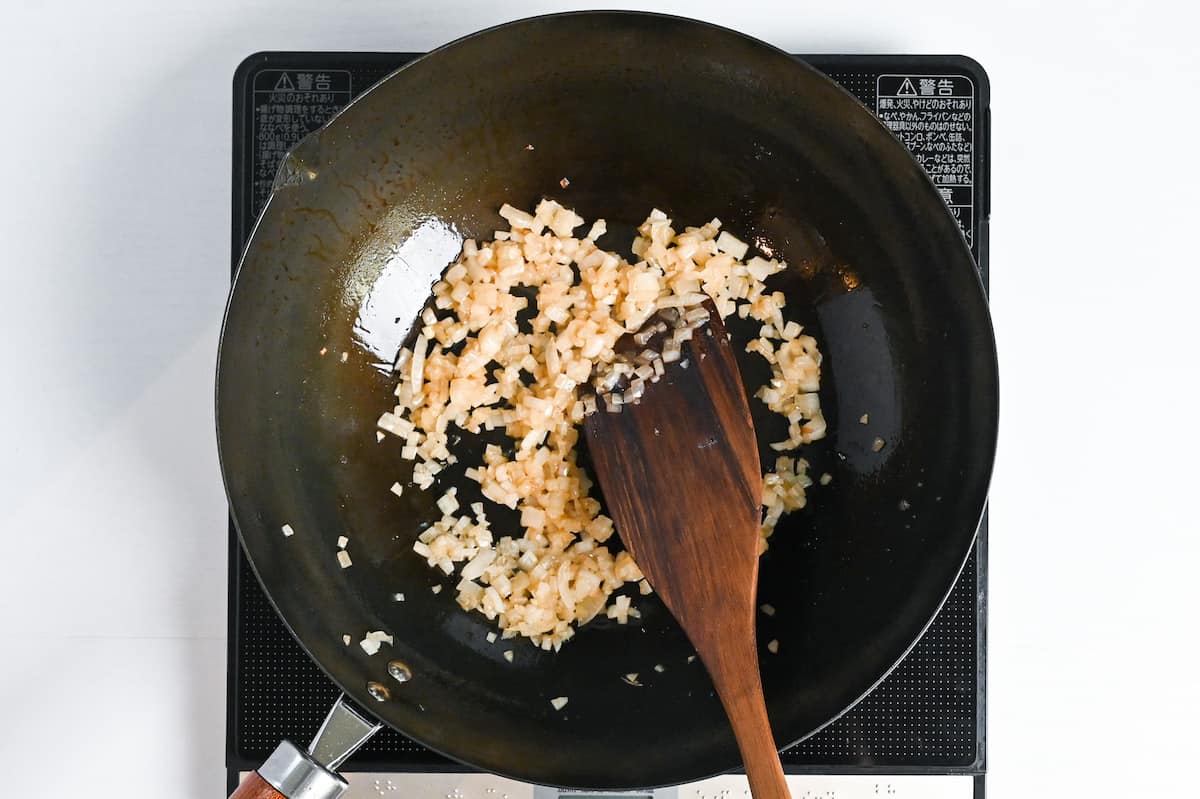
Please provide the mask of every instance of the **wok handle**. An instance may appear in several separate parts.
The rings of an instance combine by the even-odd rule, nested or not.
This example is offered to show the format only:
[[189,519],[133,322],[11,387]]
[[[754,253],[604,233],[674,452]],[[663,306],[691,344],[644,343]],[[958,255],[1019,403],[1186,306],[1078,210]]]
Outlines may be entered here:
[[229,799],[288,799],[278,791],[256,772],[252,772],[245,777]]
[[232,794],[230,799],[337,799],[349,788],[346,780],[317,761],[307,752],[285,739],[257,771],[250,773]]

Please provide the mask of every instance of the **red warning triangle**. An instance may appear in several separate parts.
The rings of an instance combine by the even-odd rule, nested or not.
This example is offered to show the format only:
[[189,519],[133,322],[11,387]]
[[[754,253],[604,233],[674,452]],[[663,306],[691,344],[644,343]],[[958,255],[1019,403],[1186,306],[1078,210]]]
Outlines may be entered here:
[[917,96],[918,93],[911,81],[912,79],[905,77],[897,92],[897,96]]
[[277,82],[274,88],[275,91],[291,91],[295,89],[294,85],[291,80],[287,72],[283,72]]

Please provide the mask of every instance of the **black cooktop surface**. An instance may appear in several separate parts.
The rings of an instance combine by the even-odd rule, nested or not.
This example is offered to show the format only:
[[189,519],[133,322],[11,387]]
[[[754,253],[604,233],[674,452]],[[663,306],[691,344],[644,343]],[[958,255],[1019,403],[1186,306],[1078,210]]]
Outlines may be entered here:
[[[817,734],[781,753],[788,772],[943,773],[981,774],[984,769],[986,558],[986,516],[975,548],[942,610],[905,660],[859,704]],[[961,226],[987,286],[988,276],[987,229],[989,209],[989,100],[986,73],[971,59],[953,56],[810,56],[800,56],[841,84],[883,120],[925,166]],[[267,197],[280,160],[290,147],[383,77],[417,55],[398,53],[320,53],[278,52],[252,55],[237,69],[233,90],[233,206],[232,245],[234,264]],[[256,768],[281,739],[309,740],[339,692],[289,635],[254,577],[230,525],[227,766],[232,772]],[[353,771],[442,771],[463,768],[391,730],[376,735],[352,760]]]

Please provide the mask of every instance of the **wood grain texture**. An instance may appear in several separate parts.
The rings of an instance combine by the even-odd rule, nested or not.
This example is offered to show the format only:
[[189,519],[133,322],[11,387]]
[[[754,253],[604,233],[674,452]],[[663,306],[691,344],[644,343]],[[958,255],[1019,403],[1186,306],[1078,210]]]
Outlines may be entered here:
[[746,396],[723,325],[714,310],[709,323],[698,330],[684,352],[688,367],[672,363],[661,381],[648,387],[640,404],[625,406],[619,414],[602,410],[587,417],[586,432],[597,477],[619,534],[648,579],[688,635],[708,671],[732,725],[755,799],[787,799],[789,795],[765,709],[755,641],[755,602],[757,590],[762,484],[757,445]]
[[287,799],[259,776],[258,772],[250,772],[241,782],[236,790],[231,794],[230,799]]

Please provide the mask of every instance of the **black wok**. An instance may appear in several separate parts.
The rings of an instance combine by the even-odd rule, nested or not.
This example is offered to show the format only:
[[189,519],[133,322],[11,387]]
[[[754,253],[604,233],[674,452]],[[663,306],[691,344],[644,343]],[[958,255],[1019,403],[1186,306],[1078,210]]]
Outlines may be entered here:
[[[627,253],[633,225],[658,206],[683,226],[719,217],[727,228],[766,246],[791,264],[773,283],[787,295],[789,314],[817,337],[825,355],[821,392],[830,435],[803,453],[833,483],[811,488],[808,507],[783,519],[762,562],[760,600],[774,605],[779,654],[763,657],[764,686],[778,742],[802,739],[835,718],[879,681],[919,637],[947,594],[971,546],[985,500],[996,438],[998,373],[985,298],[967,247],[939,195],[906,150],[854,99],[821,75],[771,46],[707,24],[647,14],[589,13],[530,19],[467,37],[405,67],[377,85],[289,155],[241,262],[227,311],[216,382],[219,442],[228,495],[243,545],[270,599],[305,650],[351,697],[409,737],[472,766],[530,781],[591,789],[640,787],[692,780],[739,765],[738,750],[706,675],[681,632],[655,597],[638,600],[644,614],[639,627],[595,620],[555,654],[520,641],[488,644],[489,622],[456,607],[453,584],[410,551],[416,533],[437,516],[435,491],[388,492],[412,473],[396,439],[376,444],[374,421],[391,403],[387,366],[463,236],[488,238],[503,223],[495,212],[504,201],[525,209],[549,195],[615,231],[601,244]],[[381,629],[394,634],[395,644],[372,658],[341,638]],[[478,457],[479,441],[463,436],[460,469],[443,475],[442,485],[470,485],[460,470]],[[763,442],[781,439],[777,421],[752,399]],[[403,686],[388,677],[385,664],[395,657],[411,667],[414,678]],[[343,571],[335,557],[337,536],[347,535],[353,566]],[[747,356],[741,364],[747,385],[762,383],[762,365]],[[375,702],[366,689],[371,680],[390,686],[390,699]],[[645,687],[630,687],[619,677],[637,671]],[[548,699],[566,695],[571,703],[558,713]]]

